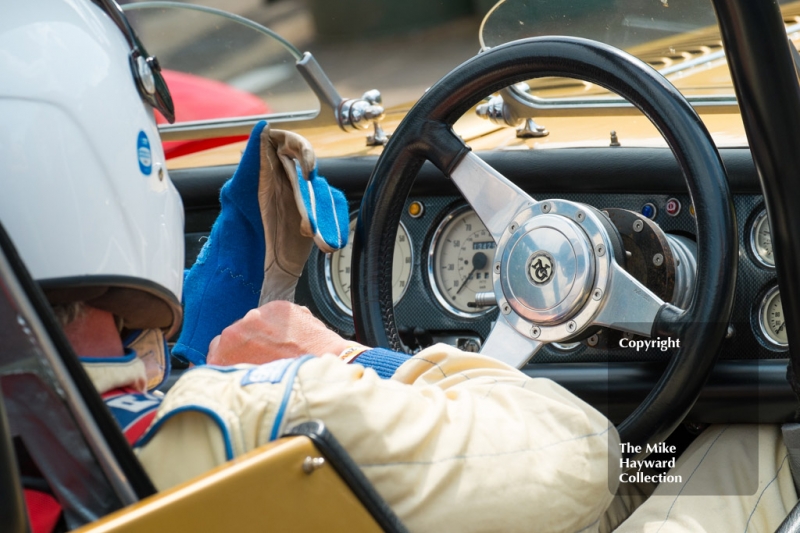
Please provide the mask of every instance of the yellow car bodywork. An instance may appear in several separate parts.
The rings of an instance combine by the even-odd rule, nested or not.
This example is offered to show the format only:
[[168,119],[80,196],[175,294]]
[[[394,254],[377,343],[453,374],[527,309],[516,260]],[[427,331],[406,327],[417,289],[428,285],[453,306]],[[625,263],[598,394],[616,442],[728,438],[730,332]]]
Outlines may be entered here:
[[320,459],[320,455],[309,438],[297,436],[280,439],[222,465],[195,479],[145,499],[79,529],[75,533],[128,533],[234,531],[239,533],[273,531],[379,532],[380,527],[330,465],[324,462],[312,469],[303,466],[308,459]]

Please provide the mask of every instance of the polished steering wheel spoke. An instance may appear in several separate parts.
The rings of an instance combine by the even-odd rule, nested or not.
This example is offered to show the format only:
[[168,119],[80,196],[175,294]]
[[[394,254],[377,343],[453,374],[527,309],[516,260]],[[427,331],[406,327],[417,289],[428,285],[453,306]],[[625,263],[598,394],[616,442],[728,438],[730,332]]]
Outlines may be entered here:
[[497,244],[503,233],[516,214],[522,209],[533,205],[536,201],[473,153],[469,152],[450,173],[451,178],[488,229]]
[[509,324],[504,315],[500,314],[493,328],[482,347],[481,353],[499,360],[517,368],[524,366],[538,351],[544,343],[525,337],[518,332]]
[[614,261],[611,261],[611,272],[604,302],[600,312],[593,320],[593,324],[605,326],[622,331],[651,337],[652,328],[658,313],[664,303],[661,299],[632,276]]

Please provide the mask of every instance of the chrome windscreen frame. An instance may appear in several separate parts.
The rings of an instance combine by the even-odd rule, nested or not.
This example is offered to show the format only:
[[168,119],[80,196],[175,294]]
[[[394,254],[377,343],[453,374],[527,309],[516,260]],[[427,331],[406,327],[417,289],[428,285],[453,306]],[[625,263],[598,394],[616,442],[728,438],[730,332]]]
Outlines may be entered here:
[[[615,95],[604,96],[543,98],[530,93],[526,82],[509,86],[501,90],[486,104],[478,107],[478,115],[491,120],[496,124],[514,127],[524,126],[519,133],[518,137],[537,137],[547,135],[546,128],[530,121],[550,116],[607,116],[637,115],[641,112],[625,99]],[[686,95],[687,101],[697,110],[706,113],[731,114],[740,114],[737,97],[733,93],[716,95]],[[675,75],[680,76],[692,69],[699,68],[726,61],[725,50],[717,50],[678,64],[659,69],[659,73],[666,77]],[[785,28],[796,65],[800,69],[800,56],[793,44],[792,38],[800,31],[800,24],[793,24]],[[537,125],[537,131],[530,130],[531,125]]]

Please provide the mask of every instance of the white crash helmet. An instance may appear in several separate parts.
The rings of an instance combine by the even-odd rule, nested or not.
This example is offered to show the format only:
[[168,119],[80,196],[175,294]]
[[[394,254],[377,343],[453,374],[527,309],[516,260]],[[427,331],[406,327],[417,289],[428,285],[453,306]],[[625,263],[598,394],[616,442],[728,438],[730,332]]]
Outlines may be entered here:
[[179,328],[182,315],[180,302],[184,266],[183,211],[180,197],[168,176],[152,106],[157,106],[169,116],[172,104],[164,84],[154,89],[154,82],[163,82],[151,57],[149,61],[113,0],[38,0],[34,2],[12,2],[4,7],[0,22],[0,199],[0,219],[25,263],[53,304],[81,300],[122,317],[128,328],[159,328],[169,335]]

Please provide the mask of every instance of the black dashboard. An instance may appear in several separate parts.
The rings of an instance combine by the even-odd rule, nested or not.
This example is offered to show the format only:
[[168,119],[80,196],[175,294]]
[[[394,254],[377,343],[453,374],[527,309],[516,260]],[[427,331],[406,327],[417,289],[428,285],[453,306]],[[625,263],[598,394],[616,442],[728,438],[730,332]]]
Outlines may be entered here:
[[[770,240],[762,241],[764,207],[754,166],[748,149],[722,149],[721,154],[727,170],[737,218],[739,254],[735,301],[728,334],[721,348],[717,367],[689,418],[704,422],[777,422],[791,418],[795,399],[784,378],[788,352],[766,323],[770,304],[774,317],[777,286],[775,270],[760,257]],[[585,203],[600,209],[615,208],[642,213],[652,219],[666,233],[695,239],[697,234],[692,204],[676,161],[668,148],[607,148],[490,152],[478,154],[487,162],[538,200],[557,198]],[[400,221],[406,233],[400,237],[403,253],[394,270],[403,269],[395,304],[397,324],[403,341],[412,351],[437,342],[446,342],[475,351],[491,329],[498,310],[490,306],[475,309],[451,306],[436,275],[438,242],[449,221],[469,209],[452,183],[434,167],[428,163],[420,171]],[[617,423],[637,405],[650,389],[674,351],[621,349],[618,335],[600,330],[599,334],[564,345],[546,345],[523,370],[530,375],[552,377],[606,412]],[[219,187],[233,174],[234,166],[171,171],[171,176],[183,198],[186,216],[187,268],[191,266],[219,211]],[[343,336],[353,336],[354,329],[340,285],[335,285],[339,262],[314,248],[298,286],[296,299]],[[377,158],[320,159],[320,173],[347,195],[354,216]],[[473,242],[472,248],[487,248],[482,242]],[[466,259],[462,268],[471,269]]]

